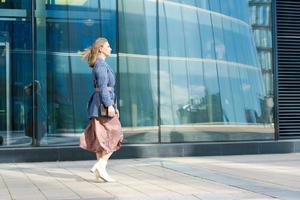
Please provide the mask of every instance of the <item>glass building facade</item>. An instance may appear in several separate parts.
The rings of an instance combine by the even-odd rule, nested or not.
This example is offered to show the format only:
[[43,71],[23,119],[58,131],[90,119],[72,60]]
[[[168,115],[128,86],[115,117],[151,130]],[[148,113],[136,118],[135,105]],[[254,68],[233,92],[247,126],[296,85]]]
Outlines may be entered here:
[[39,145],[43,146],[78,145],[78,137],[88,123],[86,107],[89,97],[93,91],[91,71],[77,52],[90,46],[97,37],[107,37],[113,50],[112,56],[106,60],[117,75],[117,101],[126,144],[135,144],[193,142],[201,142],[274,140],[273,99],[273,78],[271,16],[271,0],[111,0],[1,0],[0,8],[0,135],[3,140],[2,147]]

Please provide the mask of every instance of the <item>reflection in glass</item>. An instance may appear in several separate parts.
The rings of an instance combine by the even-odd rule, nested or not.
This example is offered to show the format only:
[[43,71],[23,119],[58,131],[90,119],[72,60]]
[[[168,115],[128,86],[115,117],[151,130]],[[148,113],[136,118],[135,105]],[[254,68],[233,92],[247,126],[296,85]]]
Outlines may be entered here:
[[33,125],[32,116],[33,111],[32,100],[32,96],[26,94],[26,86],[31,83],[32,77],[32,57],[31,22],[30,11],[31,5],[30,1],[19,3],[15,1],[5,1],[0,3],[0,75],[0,146],[24,146],[31,145],[33,134],[32,129]]
[[[77,53],[78,51],[88,47],[97,38],[101,36],[106,37],[109,41],[115,56],[116,48],[116,2],[108,0],[100,1],[86,0],[88,1],[38,1],[36,5],[36,41],[37,45],[36,50],[36,78],[39,82],[40,86],[40,95],[37,96],[38,111],[37,116],[37,124],[40,134],[44,136],[41,141],[41,145],[78,145],[78,135],[85,127],[88,121],[86,109],[88,98],[92,92],[93,88],[91,77],[91,71],[86,64]],[[112,56],[107,60],[113,70],[116,70],[116,57]],[[46,129],[42,128],[46,125]]]
[[250,21],[253,30],[253,34],[257,51],[259,61],[262,73],[263,81],[265,86],[266,92],[266,104],[272,107],[267,112],[272,116],[270,118],[273,123],[273,116],[272,112],[273,102],[273,74],[272,51],[272,45],[271,16],[270,11],[271,13],[271,0],[249,0],[249,7],[251,16]]
[[[272,106],[269,102],[265,84],[249,22],[248,9],[248,1],[223,1],[216,0],[207,2],[209,7],[201,7],[194,1],[165,1],[159,2],[159,14],[160,78],[160,92],[161,128],[162,142],[206,141],[251,140],[270,139],[274,138],[274,130],[270,120]],[[265,40],[263,44],[268,45],[269,41]]]
[[[1,1],[0,6],[0,89],[2,95],[0,99],[0,143],[4,139],[2,146],[13,145],[31,145],[34,126],[37,134],[34,136],[38,145],[77,145],[79,134],[87,124],[86,102],[93,89],[90,70],[77,53],[90,45],[99,36],[107,37],[113,49],[113,55],[107,61],[116,73],[119,81],[117,85],[118,101],[126,143],[142,143],[204,141],[263,140],[274,138],[273,119],[273,72],[270,9],[272,0],[166,0],[162,1],[144,0],[106,0],[50,1],[35,1],[35,34],[31,30],[31,1]],[[32,63],[32,36],[35,36],[35,59]],[[35,77],[32,77],[32,67],[35,67]],[[34,123],[32,117],[35,112],[36,118]],[[33,105],[33,92],[36,98]]]
[[136,0],[120,0],[119,3],[119,48],[119,56],[120,100],[119,98],[120,106],[121,120],[125,136],[126,143],[158,143],[157,104],[158,99],[157,92],[157,69],[156,26],[156,2]]

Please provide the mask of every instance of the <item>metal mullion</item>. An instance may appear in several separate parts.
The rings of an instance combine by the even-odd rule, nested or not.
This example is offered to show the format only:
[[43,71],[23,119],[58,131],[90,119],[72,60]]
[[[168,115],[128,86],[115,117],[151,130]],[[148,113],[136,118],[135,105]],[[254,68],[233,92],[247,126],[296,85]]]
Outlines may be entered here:
[[33,108],[31,124],[33,128],[32,129],[32,146],[38,146],[37,135],[37,117],[36,108],[37,104],[36,93],[35,94],[36,88],[35,84],[36,74],[36,63],[35,58],[36,60],[35,51],[35,47],[36,43],[35,39],[36,39],[35,20],[35,1],[33,0],[31,2],[31,15],[32,41],[32,108]]
[[156,3],[156,39],[157,57],[157,99],[157,116],[158,134],[158,143],[162,143],[161,138],[161,113],[160,96],[160,52],[159,48],[160,46],[159,42],[160,38],[159,29],[160,31],[159,22],[159,1],[157,0]]

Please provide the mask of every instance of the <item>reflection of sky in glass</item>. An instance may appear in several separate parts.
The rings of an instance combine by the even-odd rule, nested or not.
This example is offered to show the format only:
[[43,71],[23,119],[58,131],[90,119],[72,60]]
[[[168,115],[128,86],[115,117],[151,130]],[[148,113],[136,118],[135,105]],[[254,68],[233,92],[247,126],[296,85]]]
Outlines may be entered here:
[[[35,28],[37,48],[36,61],[37,65],[36,74],[45,95],[48,119],[49,135],[62,131],[71,132],[82,129],[86,124],[86,100],[94,90],[91,79],[91,70],[76,52],[89,46],[99,36],[108,37],[115,55],[106,60],[120,78],[118,83],[121,88],[122,118],[125,125],[130,127],[145,126],[157,126],[159,116],[164,125],[203,123],[248,124],[267,124],[271,122],[261,115],[271,118],[272,100],[273,83],[272,78],[272,40],[270,20],[270,1],[250,1],[250,9],[248,8],[248,0],[166,0],[162,1],[150,0],[118,0],[118,9],[115,0],[54,0],[42,1],[36,3]],[[13,105],[25,106],[22,101],[23,95],[21,88],[32,80],[32,69],[31,57],[12,49],[22,49],[31,50],[32,26],[30,19],[31,1],[3,1],[1,5],[3,18],[0,24],[4,32],[8,35],[13,53],[11,59],[13,74]],[[20,117],[18,108],[14,108],[14,116]],[[17,124],[13,126],[21,129],[24,124]],[[157,2],[159,9],[159,19],[157,15]],[[254,45],[259,46],[258,55]],[[156,113],[160,105],[161,114]],[[25,119],[17,119],[21,122],[25,123]],[[259,68],[263,68],[263,77]],[[252,16],[247,16],[249,9]],[[44,104],[39,98],[38,103]],[[15,16],[17,21],[11,21]],[[153,137],[155,143],[158,137]],[[250,24],[254,27],[253,33]],[[269,95],[266,99],[266,90]]]
[[[163,55],[159,58],[169,60],[169,63],[163,63],[169,67],[164,67],[164,72],[169,74],[170,81],[167,87],[161,83],[162,90],[161,99],[167,98],[171,98],[171,105],[175,112],[181,106],[197,102],[206,106],[208,116],[207,120],[217,121],[224,120],[228,122],[251,123],[257,123],[253,117],[261,115],[261,103],[265,95],[262,89],[263,84],[257,58],[256,51],[252,36],[247,13],[248,9],[248,5],[247,1],[238,1],[232,0],[225,6],[227,2],[216,0],[212,1],[208,1],[210,10],[197,7],[196,1],[184,1],[187,5],[173,1],[164,1],[160,3],[160,18],[165,22],[160,24],[160,37],[168,39],[167,43],[161,40],[163,45],[159,47]],[[191,70],[190,61],[198,59],[198,69]],[[177,114],[174,118],[174,123],[181,123]],[[162,92],[165,90],[169,90],[169,92]],[[165,56],[165,52],[168,52],[167,56]],[[260,85],[254,87],[253,84]],[[225,115],[222,117],[217,115]]]

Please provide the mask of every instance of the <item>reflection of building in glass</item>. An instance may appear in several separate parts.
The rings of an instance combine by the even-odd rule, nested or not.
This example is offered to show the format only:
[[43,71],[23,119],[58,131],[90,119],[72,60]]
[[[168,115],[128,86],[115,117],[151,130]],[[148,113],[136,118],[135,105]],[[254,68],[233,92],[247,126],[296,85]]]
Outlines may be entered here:
[[[93,90],[90,70],[76,52],[89,46],[99,36],[108,37],[113,50],[113,56],[107,60],[115,72],[119,80],[117,90],[119,94],[118,102],[121,113],[121,119],[128,143],[144,143],[198,141],[216,141],[272,139],[274,130],[271,125],[273,116],[272,69],[271,55],[272,51],[270,25],[270,1],[227,0],[166,0],[162,1],[148,0],[118,0],[41,1],[36,1],[33,22],[31,1],[10,0],[0,3],[0,42],[1,46],[0,71],[11,68],[11,79],[9,83],[0,72],[0,89],[11,88],[12,94],[1,97],[0,118],[0,134],[4,139],[4,145],[31,145],[30,139],[25,133],[29,123],[34,122],[37,130],[47,130],[41,139],[41,145],[64,145],[77,144],[77,137],[87,123],[86,104],[88,97]],[[29,84],[36,80],[40,83],[41,90],[36,100],[37,111],[34,119],[30,119],[32,115],[28,110],[33,99],[24,92],[24,86]],[[2,106],[9,101],[11,112],[6,111]],[[11,118],[11,128],[7,128],[7,120]],[[9,44],[9,51],[4,45]]]
[[272,43],[271,20],[271,16],[270,12],[271,8],[271,0],[249,0],[250,18],[250,23],[252,24],[253,34],[257,48],[258,57],[260,62],[260,66],[262,70],[263,78],[266,88],[267,96],[271,98],[273,97],[273,75],[272,52]]
[[[214,95],[207,95],[199,100],[198,102],[196,99],[190,99],[189,103],[182,106],[177,110],[178,119],[180,124],[197,123],[208,123],[209,121],[208,112],[209,114],[209,104],[208,99],[210,100],[211,104],[216,105],[217,105],[220,100],[220,94],[216,94]],[[227,122],[229,122],[228,118],[224,112],[223,114],[223,118],[222,118],[220,113],[210,113],[211,116],[215,116],[220,118],[214,118],[214,122],[223,122],[223,120]],[[221,108],[219,106],[219,109],[214,109],[215,112],[221,112]]]
[[[164,1],[159,4],[160,18],[160,53],[162,62],[160,62],[160,69],[170,81],[161,83],[161,96],[162,124],[168,124],[197,123],[220,123],[229,124],[268,123],[258,119],[265,107],[260,104],[260,99],[266,96],[264,88],[260,66],[257,57],[256,49],[251,32],[251,27],[249,23],[248,9],[248,5],[246,1],[241,1],[232,5],[228,5],[228,1],[218,1],[219,3],[198,4],[190,1],[181,3],[174,1]],[[181,117],[173,113],[182,105],[181,113],[187,113],[188,110],[183,111],[182,109],[192,107],[187,106],[194,97],[201,97],[206,100],[202,101],[201,111],[197,114],[202,116],[190,118],[189,122],[186,117]],[[170,109],[174,111],[167,113]],[[196,89],[200,87],[204,89]],[[171,101],[167,101],[170,97]]]

